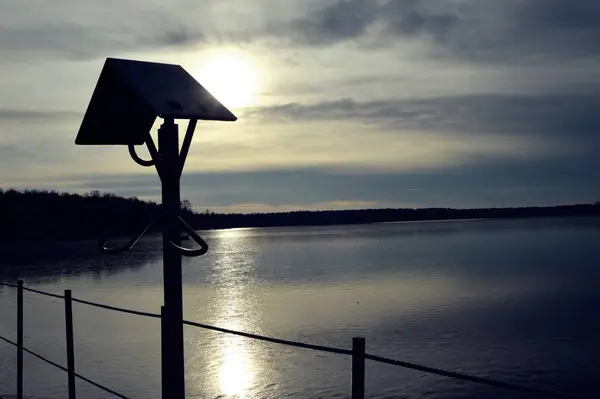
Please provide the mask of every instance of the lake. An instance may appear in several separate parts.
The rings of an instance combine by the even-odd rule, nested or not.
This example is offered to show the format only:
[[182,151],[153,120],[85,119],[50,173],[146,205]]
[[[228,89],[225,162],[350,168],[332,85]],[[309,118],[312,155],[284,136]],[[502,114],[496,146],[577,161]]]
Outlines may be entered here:
[[[365,336],[369,353],[470,374],[586,397],[600,397],[597,379],[600,368],[600,218],[567,218],[557,219],[447,221],[316,227],[263,228],[218,230],[201,233],[212,249],[204,257],[184,259],[184,305],[186,320],[303,342],[349,348],[353,336]],[[185,326],[187,389],[189,398],[341,398],[350,396],[350,357],[272,344]],[[58,247],[6,247],[0,262],[0,281],[13,282],[22,277],[27,286],[62,295],[64,289],[73,289],[73,297],[150,312],[159,312],[162,301],[162,272],[161,243],[158,237],[149,237],[128,254],[100,255],[92,242],[68,243]],[[76,371],[131,398],[160,398],[160,324],[157,320],[74,304]],[[367,398],[526,398],[511,392],[367,361]],[[63,301],[25,292],[25,347],[66,365]],[[67,374],[25,354],[25,394],[35,399],[66,397]],[[16,349],[0,341],[0,395],[16,394]],[[0,286],[0,335],[16,339],[16,290]],[[112,397],[85,382],[77,381],[78,397],[95,399]]]

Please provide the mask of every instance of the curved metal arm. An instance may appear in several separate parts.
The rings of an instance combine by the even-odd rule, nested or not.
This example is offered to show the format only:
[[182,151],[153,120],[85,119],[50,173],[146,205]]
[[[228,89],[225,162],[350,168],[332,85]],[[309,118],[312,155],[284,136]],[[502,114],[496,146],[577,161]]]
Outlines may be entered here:
[[149,160],[145,160],[139,157],[136,152],[135,147],[133,144],[129,144],[128,147],[129,153],[133,160],[138,164],[142,166],[147,167],[153,166],[156,164],[156,160],[154,159]]
[[137,243],[152,225],[154,221],[151,221],[141,230],[125,245],[118,247],[112,248],[106,247],[107,240],[103,239],[99,240],[98,244],[100,248],[103,252],[110,253],[119,253],[131,250]]
[[185,164],[185,163],[189,150],[197,123],[197,119],[190,119],[186,132],[180,153],[180,166],[179,174],[181,177]]
[[184,230],[191,237],[200,245],[200,249],[190,249],[177,245],[171,241],[168,242],[173,246],[178,249],[183,256],[191,257],[195,257],[203,255],[207,253],[208,249],[208,244],[180,217],[179,216],[178,219],[182,225]]
[[99,240],[98,245],[103,252],[110,253],[119,253],[131,250],[139,241],[157,219],[160,214],[162,210],[162,204],[159,204],[155,210],[155,213],[145,227],[138,232],[128,243],[120,247],[110,248],[106,246],[108,240],[102,239]]
[[157,148],[151,135],[149,134],[146,141],[147,148],[151,156],[151,157],[155,164],[156,170],[158,174],[161,181],[163,180],[161,161],[160,154]]
[[147,138],[146,143],[147,147],[152,159],[155,163],[160,163],[160,156],[156,146],[153,139],[151,135],[149,134]]

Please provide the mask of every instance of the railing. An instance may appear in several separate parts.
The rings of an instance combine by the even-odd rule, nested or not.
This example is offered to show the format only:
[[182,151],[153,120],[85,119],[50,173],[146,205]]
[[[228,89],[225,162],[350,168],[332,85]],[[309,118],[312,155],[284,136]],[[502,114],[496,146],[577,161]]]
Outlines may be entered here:
[[[54,294],[26,287],[20,279],[16,285],[4,283],[0,285],[17,289],[17,343],[0,335],[0,339],[16,347],[17,351],[17,399],[23,399],[23,353],[25,352],[55,367],[67,372],[68,380],[68,399],[76,399],[75,382],[76,377],[94,386],[119,398],[128,399],[128,397],[79,374],[75,371],[72,302],[75,302],[90,306],[141,316],[161,319],[162,324],[169,322],[163,315],[164,307],[161,308],[161,314],[150,313],[116,307],[83,300],[72,297],[71,290],[65,290],[63,295]],[[190,321],[183,320],[183,324],[200,328],[262,341],[319,351],[352,356],[351,399],[363,399],[365,394],[365,360],[369,360],[446,377],[462,380],[494,387],[507,389],[531,395],[533,397],[566,399],[575,397],[565,394],[543,390],[445,370],[387,358],[366,353],[366,338],[356,337],[352,339],[352,349],[345,349],[304,343],[265,336],[222,328]],[[64,299],[65,309],[66,346],[67,350],[67,368],[24,347],[23,342],[23,290],[55,298]],[[167,399],[167,393],[163,391],[163,397]]]

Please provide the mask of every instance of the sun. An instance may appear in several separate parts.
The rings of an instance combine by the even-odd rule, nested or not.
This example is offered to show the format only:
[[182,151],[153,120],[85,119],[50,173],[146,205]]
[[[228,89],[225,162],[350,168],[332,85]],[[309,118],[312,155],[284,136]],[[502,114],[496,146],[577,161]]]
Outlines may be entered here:
[[258,66],[251,56],[239,50],[223,49],[203,53],[202,57],[197,63],[197,65],[191,72],[204,87],[216,98],[227,107],[231,109],[242,108],[255,104],[257,92],[259,85],[260,75]]

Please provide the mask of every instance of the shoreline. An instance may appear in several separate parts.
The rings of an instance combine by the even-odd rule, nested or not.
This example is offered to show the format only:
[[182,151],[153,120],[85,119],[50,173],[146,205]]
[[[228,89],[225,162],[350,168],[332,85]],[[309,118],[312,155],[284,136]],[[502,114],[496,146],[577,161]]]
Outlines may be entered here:
[[[349,222],[338,221],[331,223],[280,224],[266,225],[251,225],[211,228],[193,228],[198,232],[209,232],[221,230],[269,229],[287,228],[351,226],[361,225],[380,224],[439,223],[446,223],[472,221],[512,220],[527,219],[547,219],[596,218],[600,217],[600,212],[575,214],[565,214],[513,215],[481,217],[477,218],[469,217],[459,218],[461,217],[424,219],[395,220],[383,221],[347,221]],[[67,238],[63,239],[58,238],[52,239],[28,239],[0,240],[0,252],[8,247],[26,244],[27,246],[36,245],[46,246],[50,245],[54,246],[67,245],[71,243],[87,243],[93,246],[97,246],[98,238],[89,237],[74,239]],[[128,240],[132,237],[125,235],[109,236],[111,240],[119,241],[124,240]],[[145,235],[145,237],[153,237],[160,238],[161,233],[156,230]]]

